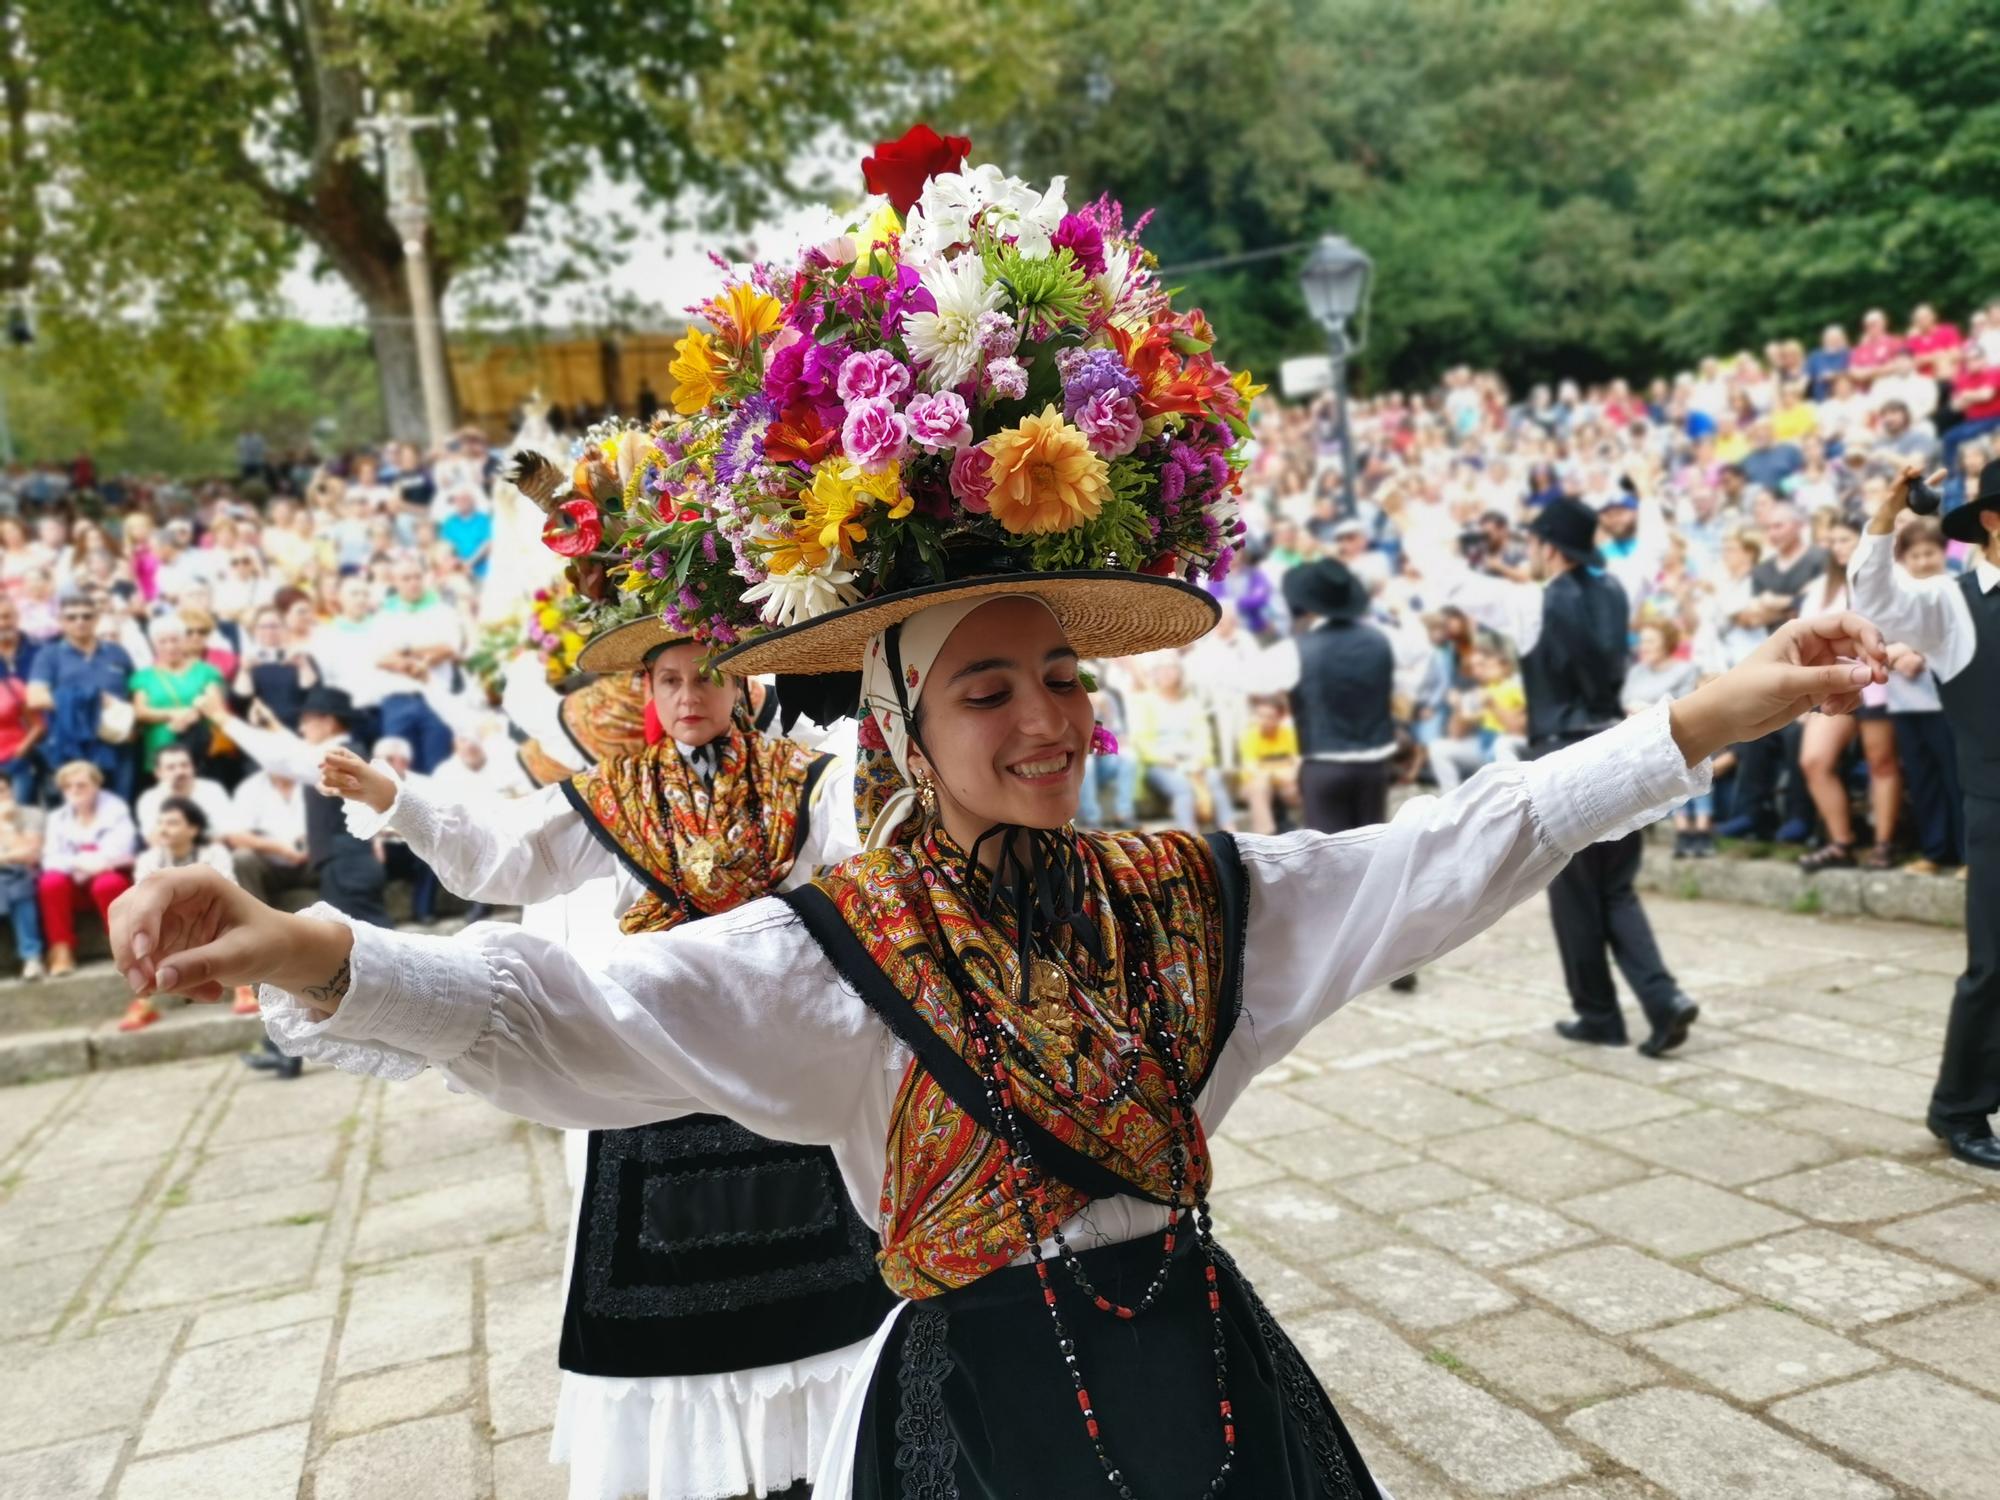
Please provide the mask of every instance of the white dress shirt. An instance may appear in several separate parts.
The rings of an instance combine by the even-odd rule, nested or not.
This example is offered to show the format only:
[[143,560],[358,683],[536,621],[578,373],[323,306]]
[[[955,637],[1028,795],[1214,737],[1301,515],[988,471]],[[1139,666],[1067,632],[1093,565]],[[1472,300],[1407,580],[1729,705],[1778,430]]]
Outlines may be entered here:
[[[1893,563],[1893,536],[1864,533],[1850,559],[1848,574],[1854,610],[1875,624],[1887,642],[1900,642],[1923,654],[1940,682],[1950,681],[1970,664],[1977,644],[1976,629],[1958,577],[1946,574],[1917,581]],[[1982,556],[1975,566],[1978,590],[1987,594],[2000,584],[2000,570]]]
[[303,790],[295,783],[289,796],[280,792],[269,771],[260,770],[245,778],[238,786],[232,800],[231,832],[254,834],[302,851],[306,848]]
[[[512,1113],[570,1128],[630,1128],[688,1110],[720,1113],[769,1138],[830,1145],[854,1203],[874,1222],[885,1168],[890,1111],[910,1055],[841,977],[786,903],[770,896],[668,932],[625,936],[607,952],[583,956],[512,926],[481,923],[449,938],[372,928],[318,905],[308,915],[351,927],[351,986],[337,1013],[323,1019],[274,986],[262,992],[268,1030],[286,1051],[378,1077],[410,1078],[428,1066]],[[1541,890],[1578,850],[1652,822],[1711,782],[1707,765],[1687,767],[1664,705],[1537,761],[1488,766],[1448,796],[1411,798],[1389,822],[1346,833],[1237,837],[1249,884],[1241,1016],[1196,1105],[1211,1134],[1255,1075],[1279,1061],[1351,997],[1435,960]],[[1079,1248],[1124,1241],[1163,1226],[1162,1208],[1126,1197],[1093,1201],[1064,1231]],[[823,1500],[850,1495],[852,1449],[870,1369],[896,1313],[892,1312],[856,1376],[814,1492]]]

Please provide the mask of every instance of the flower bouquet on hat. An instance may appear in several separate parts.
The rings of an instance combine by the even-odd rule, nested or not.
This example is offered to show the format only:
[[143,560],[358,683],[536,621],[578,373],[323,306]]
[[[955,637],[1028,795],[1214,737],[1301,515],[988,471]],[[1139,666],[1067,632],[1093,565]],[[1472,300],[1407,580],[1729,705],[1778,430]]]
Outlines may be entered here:
[[[782,263],[731,272],[677,347],[671,408],[648,429],[602,435],[571,476],[579,551],[614,556],[614,584],[673,628],[729,651],[731,670],[851,670],[876,619],[813,633],[813,650],[758,654],[762,646],[892,599],[1010,575],[1041,580],[1142,576],[1198,598],[1197,579],[1222,576],[1243,533],[1236,503],[1247,405],[1259,389],[1214,358],[1212,333],[1199,311],[1176,311],[1133,222],[1108,198],[1071,210],[1061,177],[1039,189],[990,165],[966,166],[969,143],[918,127],[863,162],[872,196],[858,224]],[[1201,633],[1213,608],[1149,595],[1148,615],[1166,615],[1129,649]]]

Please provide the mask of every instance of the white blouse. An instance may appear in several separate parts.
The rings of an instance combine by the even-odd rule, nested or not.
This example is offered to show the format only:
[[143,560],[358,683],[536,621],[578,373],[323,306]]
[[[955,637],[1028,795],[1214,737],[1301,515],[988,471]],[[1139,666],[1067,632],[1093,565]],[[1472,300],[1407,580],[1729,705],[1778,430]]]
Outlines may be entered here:
[[[512,1113],[568,1128],[630,1128],[688,1110],[721,1113],[770,1138],[831,1145],[855,1203],[873,1216],[885,1164],[888,1114],[907,1054],[833,968],[787,905],[772,896],[667,932],[626,936],[604,953],[579,954],[509,925],[482,924],[445,938],[347,923],[354,931],[349,992],[335,1015],[322,1019],[288,994],[266,986],[265,1017],[272,1034],[289,1053],[384,1077],[410,1077],[427,1065]],[[1242,1016],[1197,1105],[1212,1132],[1256,1073],[1276,1062],[1349,998],[1436,959],[1545,886],[1575,851],[1649,823],[1709,785],[1709,768],[1686,766],[1663,705],[1538,761],[1488,766],[1448,796],[1412,798],[1390,822],[1343,834],[1237,838],[1250,888]],[[544,834],[532,861],[509,855],[521,889],[570,887],[584,871],[534,873],[564,858],[607,858],[579,828]],[[1105,1240],[1124,1239],[1159,1222],[1157,1207],[1117,1198],[1086,1210]],[[448,885],[491,868],[499,835],[455,824],[434,840],[440,854],[461,840],[477,851],[441,875]],[[431,842],[414,819],[404,834]],[[310,915],[347,920],[320,905]]]

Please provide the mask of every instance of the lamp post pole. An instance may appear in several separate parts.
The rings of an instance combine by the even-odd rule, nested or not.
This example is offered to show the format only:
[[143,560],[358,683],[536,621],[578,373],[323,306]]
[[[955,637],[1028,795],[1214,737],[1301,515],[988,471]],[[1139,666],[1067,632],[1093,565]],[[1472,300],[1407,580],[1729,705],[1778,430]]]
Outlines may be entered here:
[[1366,332],[1365,314],[1373,267],[1368,255],[1343,237],[1328,234],[1319,241],[1301,271],[1301,289],[1308,310],[1327,335],[1341,455],[1343,504],[1350,518],[1358,508],[1354,455],[1347,401],[1347,367],[1352,356],[1361,350]]
[[1348,408],[1347,371],[1349,348],[1347,329],[1343,321],[1329,326],[1329,351],[1342,470],[1343,519],[1351,519],[1359,514],[1353,448]]
[[390,219],[401,239],[426,421],[431,447],[441,445],[450,433],[451,417],[444,355],[427,255],[428,197],[421,162],[414,147],[414,131],[443,121],[433,117],[414,117],[407,112],[407,100],[392,95],[383,111],[361,122],[384,142]]

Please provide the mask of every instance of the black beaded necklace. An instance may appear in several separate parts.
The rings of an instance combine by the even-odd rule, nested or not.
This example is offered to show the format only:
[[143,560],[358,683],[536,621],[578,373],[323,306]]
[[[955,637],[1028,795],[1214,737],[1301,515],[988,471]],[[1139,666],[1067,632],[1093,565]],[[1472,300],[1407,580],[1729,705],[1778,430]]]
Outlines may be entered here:
[[[1106,1480],[1119,1500],[1140,1500],[1123,1471],[1112,1460],[1065,1322],[1034,1212],[1046,1202],[1047,1183],[1024,1133],[1009,1068],[1010,1059],[1021,1062],[1037,1081],[1070,1101],[1078,1096],[1062,1089],[1020,1044],[946,942],[939,945],[943,965],[960,1000],[990,1115],[1007,1156],[1003,1180],[1030,1245],[1035,1271],[1059,1353],[1071,1379],[1085,1431]],[[1151,962],[1140,956],[1143,926],[1109,879],[1104,883],[1125,957],[1127,1016],[1134,1035],[1150,1041],[1165,1075],[1169,1103],[1169,1220],[1163,1233],[1162,1260],[1142,1296],[1130,1306],[1112,1301],[1094,1286],[1058,1224],[1050,1232],[1059,1258],[1077,1289],[1102,1314],[1130,1320],[1152,1309],[1170,1279],[1179,1234],[1190,1213],[1181,1206],[1192,1185],[1203,1182],[1199,1131],[1181,1040],[1167,1022],[1166,1008]],[[1224,1457],[1202,1494],[1220,1497],[1228,1489],[1237,1443],[1227,1377],[1227,1350],[1207,1191],[1200,1186],[1191,1187],[1195,1248],[1204,1267]],[[1020,918],[1021,982],[1025,1001],[1033,939],[1029,930],[1038,903],[1017,887],[1039,874],[1030,868],[1012,872]],[[1085,919],[1079,882],[1068,882],[1079,898],[1062,918],[1073,929]],[[1118,1091],[1132,1087],[1139,1073],[1137,1059],[1117,1082]],[[1029,859],[1033,861],[1048,835],[1029,840]],[[1033,882],[1046,892],[1050,881]],[[1078,858],[1072,841],[1067,856]]]

